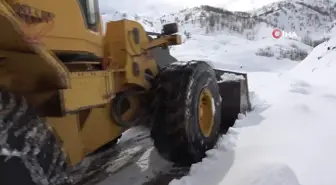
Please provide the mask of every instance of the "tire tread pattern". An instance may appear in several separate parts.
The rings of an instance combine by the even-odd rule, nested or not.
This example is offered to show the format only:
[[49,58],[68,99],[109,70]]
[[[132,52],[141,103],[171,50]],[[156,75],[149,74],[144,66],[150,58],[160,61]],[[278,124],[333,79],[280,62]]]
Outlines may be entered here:
[[[13,184],[18,185],[51,185],[70,184],[70,179],[67,175],[67,157],[63,151],[60,143],[56,137],[50,126],[46,124],[44,120],[38,117],[33,108],[29,106],[23,97],[19,97],[3,89],[0,89],[0,172],[3,176],[0,175],[0,185],[9,185]],[[19,171],[26,174],[11,174],[20,168],[26,169]],[[13,178],[16,176],[20,178]]]
[[[186,116],[193,116],[189,109],[186,107],[190,106],[190,99],[188,96],[192,95],[189,91],[190,83],[194,83],[192,78],[196,70],[202,70],[202,67],[211,67],[204,65],[206,62],[201,62],[191,61],[184,64],[171,65],[162,70],[158,76],[157,82],[158,88],[155,95],[159,106],[153,114],[155,117],[151,132],[151,136],[155,147],[162,157],[180,166],[187,166],[200,161],[205,155],[205,151],[213,146],[205,147],[205,149],[201,147],[192,147],[194,138],[190,139],[190,135],[188,136],[185,124]],[[213,139],[217,141],[219,134],[217,131]],[[216,78],[214,73],[209,76],[213,75],[213,79],[217,79]]]

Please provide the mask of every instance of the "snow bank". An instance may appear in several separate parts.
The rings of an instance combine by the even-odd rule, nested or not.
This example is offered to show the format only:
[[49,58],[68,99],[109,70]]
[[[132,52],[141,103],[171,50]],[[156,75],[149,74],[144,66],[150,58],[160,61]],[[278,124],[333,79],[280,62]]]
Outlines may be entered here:
[[244,170],[244,175],[239,178],[232,179],[234,180],[230,182],[226,182],[224,181],[219,184],[221,185],[233,184],[236,185],[247,185],[245,184],[254,185],[300,185],[300,184],[295,174],[291,168],[284,164],[278,163],[260,163],[262,164],[252,165],[250,166]]
[[328,41],[323,43],[316,47],[306,59],[300,64],[291,71],[292,76],[298,76],[299,78],[308,80],[311,83],[322,85],[333,86],[335,84],[334,80],[336,76],[336,63],[335,59],[336,55],[336,38],[333,38]]

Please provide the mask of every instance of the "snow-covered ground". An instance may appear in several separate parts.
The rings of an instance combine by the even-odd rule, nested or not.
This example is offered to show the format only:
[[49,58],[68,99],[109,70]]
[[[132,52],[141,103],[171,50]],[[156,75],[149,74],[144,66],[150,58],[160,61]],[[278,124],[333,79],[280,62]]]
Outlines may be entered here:
[[193,165],[188,176],[173,181],[170,185],[223,185],[227,184],[234,185],[238,184],[253,185],[275,184],[280,185],[336,185],[336,179],[334,172],[336,148],[332,147],[336,144],[335,123],[336,116],[333,112],[336,108],[336,85],[334,81],[336,74],[336,50],[331,49],[336,46],[336,37],[329,41],[318,46],[313,51],[303,62],[287,72],[279,73],[249,73],[249,80],[254,110],[238,120],[233,128],[219,141],[218,148],[208,152],[208,156],[200,163]]
[[[294,61],[287,59],[278,59],[256,55],[259,48],[267,47],[268,46],[273,49],[274,53],[279,53],[277,50],[281,48],[291,48],[288,43],[289,42],[297,43],[293,40],[276,40],[272,38],[254,41],[250,41],[245,39],[234,36],[222,35],[209,36],[203,35],[198,35],[194,34],[192,38],[187,40],[184,44],[172,47],[171,51],[172,55],[183,61],[194,60],[203,60],[210,61],[215,64],[217,68],[233,70],[238,70],[244,72],[251,72],[262,71],[266,72],[273,71],[282,71],[290,69],[299,63],[298,61]],[[308,45],[305,50],[309,50]]]

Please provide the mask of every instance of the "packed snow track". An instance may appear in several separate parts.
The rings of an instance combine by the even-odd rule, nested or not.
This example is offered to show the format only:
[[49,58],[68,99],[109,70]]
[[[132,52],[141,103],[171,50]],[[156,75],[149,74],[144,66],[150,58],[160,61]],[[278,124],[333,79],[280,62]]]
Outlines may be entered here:
[[75,185],[109,185],[113,184],[124,185],[161,185],[168,184],[172,179],[182,177],[188,173],[188,168],[180,168],[174,167],[168,162],[161,158],[154,148],[147,129],[140,127],[136,127],[125,132],[115,147],[103,152],[87,158],[83,162],[76,166],[72,172],[72,176],[76,179]]

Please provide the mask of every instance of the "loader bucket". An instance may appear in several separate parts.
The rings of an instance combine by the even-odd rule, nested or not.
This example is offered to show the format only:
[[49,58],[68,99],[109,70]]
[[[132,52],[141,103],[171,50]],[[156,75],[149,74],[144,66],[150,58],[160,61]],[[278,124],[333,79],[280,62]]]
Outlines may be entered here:
[[[65,89],[70,87],[70,73],[65,65],[42,43],[34,42],[40,39],[32,35],[34,32],[39,33],[43,31],[38,29],[31,31],[35,26],[27,26],[25,22],[19,19],[16,12],[12,8],[6,1],[0,1],[0,25],[1,29],[0,46],[0,60],[2,65],[0,67],[0,84],[10,90],[22,93],[42,92],[59,89]],[[9,84],[7,79],[11,79]]]
[[218,80],[218,84],[222,101],[222,108],[221,113],[222,111],[222,116],[221,133],[226,133],[228,129],[233,126],[237,117],[239,113],[245,114],[246,112],[251,111],[251,105],[249,95],[247,75],[246,73],[215,69],[216,75]]

